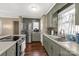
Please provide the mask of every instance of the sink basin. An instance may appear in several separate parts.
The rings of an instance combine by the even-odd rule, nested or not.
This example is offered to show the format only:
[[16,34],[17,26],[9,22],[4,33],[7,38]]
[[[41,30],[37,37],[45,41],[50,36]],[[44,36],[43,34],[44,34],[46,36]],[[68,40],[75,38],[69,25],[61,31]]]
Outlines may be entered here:
[[48,35],[49,37],[59,42],[67,42],[67,40],[65,38],[57,36]]
[[60,38],[62,38],[58,36],[48,35],[49,37],[53,39]]
[[64,38],[56,38],[58,39],[53,39],[60,42],[66,42],[68,41]]

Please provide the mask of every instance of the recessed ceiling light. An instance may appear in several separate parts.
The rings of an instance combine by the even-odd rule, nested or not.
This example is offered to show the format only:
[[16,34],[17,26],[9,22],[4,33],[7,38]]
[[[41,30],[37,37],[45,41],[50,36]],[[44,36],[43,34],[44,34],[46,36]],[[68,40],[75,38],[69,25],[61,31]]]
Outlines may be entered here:
[[31,4],[28,6],[28,10],[32,11],[30,12],[38,13],[39,10],[40,12],[40,8],[38,4]]
[[32,7],[33,12],[34,11],[37,11],[37,8],[36,7]]

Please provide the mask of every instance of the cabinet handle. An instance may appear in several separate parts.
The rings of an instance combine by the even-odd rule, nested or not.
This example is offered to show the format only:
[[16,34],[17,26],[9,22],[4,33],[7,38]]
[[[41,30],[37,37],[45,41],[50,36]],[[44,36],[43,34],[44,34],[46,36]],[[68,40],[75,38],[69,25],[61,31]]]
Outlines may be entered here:
[[61,56],[60,52],[59,55],[60,56]]
[[72,54],[72,56],[77,56],[73,54]]

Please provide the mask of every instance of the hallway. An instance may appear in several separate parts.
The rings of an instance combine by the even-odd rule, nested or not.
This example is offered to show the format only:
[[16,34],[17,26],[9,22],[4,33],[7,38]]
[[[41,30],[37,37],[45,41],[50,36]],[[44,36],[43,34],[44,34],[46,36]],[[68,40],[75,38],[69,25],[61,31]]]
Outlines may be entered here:
[[32,42],[34,43],[27,44],[27,48],[25,50],[25,56],[47,56],[46,52],[45,51],[44,46],[43,48],[40,42]]

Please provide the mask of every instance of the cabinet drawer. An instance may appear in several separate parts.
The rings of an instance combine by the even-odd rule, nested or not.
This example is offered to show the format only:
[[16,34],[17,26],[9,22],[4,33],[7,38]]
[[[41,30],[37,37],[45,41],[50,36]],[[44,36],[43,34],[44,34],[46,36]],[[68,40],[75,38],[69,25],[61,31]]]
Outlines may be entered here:
[[16,45],[13,46],[7,50],[7,56],[16,56]]

